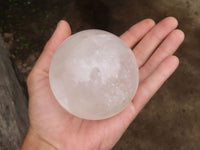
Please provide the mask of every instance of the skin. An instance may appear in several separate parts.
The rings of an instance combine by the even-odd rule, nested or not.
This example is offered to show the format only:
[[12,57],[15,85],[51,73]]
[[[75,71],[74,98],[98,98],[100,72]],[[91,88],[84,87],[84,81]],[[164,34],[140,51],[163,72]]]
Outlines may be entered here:
[[81,149],[94,150],[98,149],[103,150],[111,149],[120,138],[130,124],[136,117],[141,110],[150,99],[161,86],[171,75],[176,69],[179,63],[178,58],[173,54],[184,40],[184,33],[177,28],[178,23],[176,19],[172,17],[168,17],[156,24],[152,19],[146,19],[134,25],[119,37],[130,47],[133,48],[133,53],[135,54],[139,68],[140,78],[139,86],[136,95],[130,104],[120,113],[113,117],[104,120],[92,121],[78,118],[70,114],[61,107],[57,102],[50,88],[49,81],[49,69],[52,58],[56,50],[63,41],[70,36],[71,32],[69,24],[63,20],[59,22],[54,33],[44,48],[42,53],[28,77],[27,81],[29,96],[29,110],[30,126],[26,137],[22,145],[21,150],[44,149],[57,149],[61,150],[68,149],[78,150]]

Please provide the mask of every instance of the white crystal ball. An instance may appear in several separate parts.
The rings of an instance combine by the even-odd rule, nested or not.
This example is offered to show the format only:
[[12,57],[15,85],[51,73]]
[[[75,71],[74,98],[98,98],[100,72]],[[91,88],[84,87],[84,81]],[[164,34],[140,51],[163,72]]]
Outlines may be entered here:
[[106,119],[122,111],[132,100],[137,90],[139,78],[138,67],[133,53],[129,47],[118,37],[111,33],[101,30],[92,29],[94,30],[87,30],[76,33],[65,40],[58,49],[53,57],[50,68],[50,84],[52,91],[60,105],[70,113],[83,119],[94,120]]

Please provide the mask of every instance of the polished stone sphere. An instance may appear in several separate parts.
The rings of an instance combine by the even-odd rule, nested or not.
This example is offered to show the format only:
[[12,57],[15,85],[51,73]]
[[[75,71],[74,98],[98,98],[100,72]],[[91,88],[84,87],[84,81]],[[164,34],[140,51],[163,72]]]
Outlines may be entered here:
[[50,85],[53,93],[58,102],[65,110],[74,115],[81,118],[91,120],[97,120],[109,118],[122,111],[132,100],[137,90],[139,78],[138,67],[133,53],[129,47],[118,37],[111,33],[101,30],[92,29],[79,32],[71,36],[64,41],[58,49],[53,57],[50,68],[49,79],[50,77]]

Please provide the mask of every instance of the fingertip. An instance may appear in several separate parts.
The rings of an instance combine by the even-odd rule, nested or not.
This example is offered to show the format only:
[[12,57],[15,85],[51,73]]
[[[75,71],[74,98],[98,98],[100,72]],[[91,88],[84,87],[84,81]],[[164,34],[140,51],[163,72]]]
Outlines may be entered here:
[[168,24],[169,24],[176,27],[178,26],[178,21],[175,17],[171,16],[168,17],[164,19]]
[[145,23],[150,26],[154,26],[156,24],[154,20],[150,18],[148,18],[144,20]]
[[[60,44],[62,42],[68,37],[71,35],[71,31],[69,23],[64,20],[60,20],[57,24],[57,26],[54,32],[51,37],[47,43],[47,46],[50,42],[51,44],[53,40],[54,42],[52,43],[58,43]],[[59,45],[57,44],[55,44],[57,45]]]
[[173,55],[171,57],[172,61],[173,59],[173,64],[176,64],[177,67],[179,64],[179,58],[177,56]]
[[179,65],[179,58],[177,56],[173,55],[171,56],[170,57],[169,55],[168,60],[166,60],[170,69],[171,69],[171,72],[174,72],[177,68]]
[[155,24],[154,20],[147,18],[149,19],[145,19],[137,23],[129,28],[125,33],[120,36],[120,37],[131,49],[140,39],[141,41],[142,36],[143,38],[145,34],[150,31]]
[[63,20],[60,20],[57,25],[56,29],[59,28],[64,28],[62,29],[66,30],[67,35],[71,35],[71,29],[70,25],[67,21]]
[[175,32],[176,36],[183,40],[184,40],[185,36],[184,32],[182,30],[178,29],[177,29],[173,32]]

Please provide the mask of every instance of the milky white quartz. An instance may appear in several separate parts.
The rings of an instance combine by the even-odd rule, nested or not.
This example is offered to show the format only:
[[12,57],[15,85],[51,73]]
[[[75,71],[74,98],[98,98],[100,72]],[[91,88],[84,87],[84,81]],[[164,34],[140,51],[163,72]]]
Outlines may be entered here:
[[50,68],[50,75],[49,73],[51,89],[57,100],[62,107],[72,114],[83,119],[96,120],[104,119],[112,116],[120,112],[130,103],[134,96],[138,85],[138,67],[133,53],[120,38],[108,32],[101,30],[86,30],[77,33],[71,36],[61,44],[53,57]]

